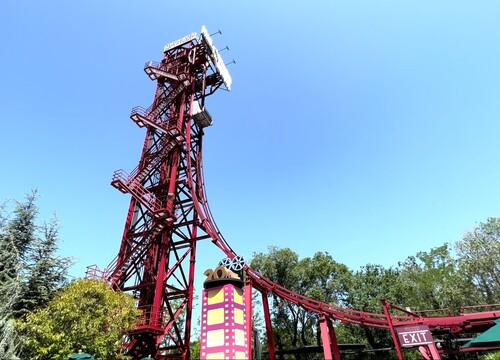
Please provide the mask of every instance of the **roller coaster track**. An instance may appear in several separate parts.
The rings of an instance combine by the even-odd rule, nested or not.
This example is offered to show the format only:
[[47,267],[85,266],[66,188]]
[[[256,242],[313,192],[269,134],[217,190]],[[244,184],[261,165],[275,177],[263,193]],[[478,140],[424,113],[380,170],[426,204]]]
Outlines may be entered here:
[[[118,256],[102,274],[115,289],[132,292],[136,298],[138,306],[145,315],[141,325],[130,334],[129,354],[135,358],[140,358],[152,353],[162,359],[189,359],[189,349],[195,272],[196,244],[198,240],[210,239],[230,260],[241,259],[224,238],[215,221],[206,198],[201,149],[204,127],[211,125],[211,117],[205,108],[205,99],[223,85],[230,91],[231,79],[204,26],[200,37],[193,33],[165,46],[162,63],[147,62],[144,69],[150,78],[158,82],[153,104],[147,109],[135,107],[130,117],[138,126],[148,128],[139,165],[129,174],[121,170],[115,172],[111,184],[122,192],[132,194]],[[272,333],[267,297],[271,294],[298,306],[318,318],[325,357],[340,358],[333,327],[333,321],[390,330],[395,344],[394,327],[401,325],[427,325],[431,331],[456,334],[481,332],[490,327],[500,316],[499,310],[472,312],[446,316],[424,316],[381,301],[385,313],[372,313],[325,303],[292,291],[263,276],[246,264],[242,264],[248,286],[262,293],[268,342],[272,342]]]
[[[468,334],[482,332],[493,325],[495,320],[500,318],[500,310],[469,312],[461,311],[458,315],[440,316],[424,316],[393,306],[392,307],[402,311],[406,315],[390,315],[390,320],[386,314],[367,312],[347,308],[323,302],[295,292],[280,285],[265,277],[245,263],[244,270],[253,287],[263,294],[267,295],[271,293],[321,317],[346,323],[376,328],[388,329],[392,326],[423,324],[429,326],[430,331]],[[202,159],[199,160],[201,176],[201,185],[196,193],[192,187],[192,196],[198,200],[194,202],[201,219],[204,229],[211,238],[213,243],[228,257],[232,259],[237,256],[217,226],[210,210],[206,195],[203,172]],[[186,143],[190,144],[189,138]]]

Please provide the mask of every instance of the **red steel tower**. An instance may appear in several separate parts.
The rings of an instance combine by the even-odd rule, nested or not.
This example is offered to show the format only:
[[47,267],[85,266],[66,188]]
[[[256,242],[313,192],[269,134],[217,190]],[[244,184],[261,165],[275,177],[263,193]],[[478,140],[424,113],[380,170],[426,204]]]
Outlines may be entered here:
[[[443,316],[426,317],[395,306],[383,301],[384,314],[370,313],[325,303],[294,292],[266,278],[246,265],[241,257],[236,255],[221,235],[212,217],[205,195],[202,167],[202,141],[204,128],[213,123],[205,107],[205,99],[220,88],[231,89],[231,78],[207,30],[203,26],[200,35],[193,33],[165,46],[161,63],[147,62],[144,68],[146,74],[157,83],[153,104],[147,109],[139,107],[133,109],[130,117],[140,127],[146,127],[146,134],[139,165],[129,173],[119,170],[114,173],[112,185],[124,193],[131,194],[131,199],[118,255],[104,272],[104,276],[115,289],[132,293],[141,312],[136,328],[128,334],[127,353],[137,360],[150,355],[156,359],[190,359],[189,345],[193,299],[196,246],[199,240],[209,239],[224,252],[227,258],[219,265],[246,272],[246,312],[247,324],[251,324],[251,288],[261,291],[270,359],[276,359],[268,299],[270,293],[305,309],[318,318],[325,359],[340,359],[340,349],[337,343],[333,321],[337,321],[390,330],[399,359],[404,359],[400,348],[409,344],[398,344],[399,331],[409,332],[408,327],[430,336],[432,331],[441,336],[447,333],[452,335],[478,333],[494,325],[500,314],[498,310]],[[439,358],[438,352],[454,353],[489,349],[483,348],[451,348],[445,349],[428,349],[434,360]],[[401,310],[405,315],[390,315],[389,308]],[[247,331],[246,344],[251,344],[251,331]],[[426,341],[435,342],[429,336]],[[87,275],[95,275],[95,270]]]
[[157,82],[153,104],[148,108],[134,107],[130,117],[140,127],[146,127],[146,134],[139,165],[129,173],[119,169],[115,172],[111,184],[120,191],[132,195],[118,255],[108,268],[107,279],[116,289],[132,293],[142,314],[134,331],[129,334],[127,353],[137,359],[151,355],[157,359],[190,359],[189,345],[193,299],[195,261],[197,240],[209,239],[221,248],[232,259],[234,254],[216,227],[206,201],[202,170],[202,141],[204,128],[212,124],[211,117],[205,107],[205,98],[220,88],[231,90],[231,78],[207,30],[203,26],[200,35],[193,33],[166,45],[161,63],[150,61],[145,64],[144,70],[151,79]]

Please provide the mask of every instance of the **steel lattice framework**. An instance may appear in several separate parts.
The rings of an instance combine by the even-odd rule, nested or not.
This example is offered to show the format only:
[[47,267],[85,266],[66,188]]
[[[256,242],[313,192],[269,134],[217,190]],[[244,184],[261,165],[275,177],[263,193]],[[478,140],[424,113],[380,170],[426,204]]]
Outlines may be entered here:
[[[194,33],[165,46],[163,58],[159,63],[148,61],[144,68],[147,75],[157,83],[153,104],[147,109],[139,107],[133,109],[130,117],[138,126],[147,129],[139,165],[129,173],[119,170],[114,173],[112,185],[123,193],[131,194],[131,198],[118,255],[104,272],[104,277],[115,289],[133,293],[138,309],[142,310],[136,329],[129,334],[127,353],[137,360],[150,354],[157,359],[190,359],[189,350],[197,241],[209,239],[230,259],[240,259],[224,239],[213,219],[206,198],[203,178],[202,155],[203,129],[212,123],[210,114],[205,110],[205,98],[222,87],[230,91],[231,79],[204,26],[200,36]],[[391,330],[399,360],[403,358],[394,334],[394,326],[424,324],[432,331],[447,332],[456,334],[480,332],[492,326],[500,316],[500,310],[491,310],[446,316],[424,317],[383,302],[384,314],[364,312],[318,301],[284,288],[242,263],[246,276],[246,286],[261,293],[270,359],[276,359],[268,300],[271,293],[303,308],[318,319],[325,359],[341,359],[333,322],[338,321]],[[402,311],[403,315],[390,315],[390,308]]]
[[212,94],[223,85],[229,91],[230,78],[210,37],[203,27],[201,35],[191,34],[165,47],[164,55],[161,63],[147,62],[144,68],[147,75],[158,84],[152,105],[146,109],[139,107],[133,109],[130,117],[140,127],[146,127],[146,134],[139,165],[129,173],[119,170],[114,173],[112,185],[122,192],[130,194],[131,199],[118,255],[108,268],[107,279],[117,289],[133,293],[142,315],[135,330],[129,334],[128,353],[137,359],[151,354],[157,358],[189,358],[189,344],[193,303],[194,271],[197,240],[210,239],[230,255],[232,251],[222,238],[212,219],[205,195],[202,171],[202,140],[204,127],[211,125],[211,117],[204,107],[206,97]]

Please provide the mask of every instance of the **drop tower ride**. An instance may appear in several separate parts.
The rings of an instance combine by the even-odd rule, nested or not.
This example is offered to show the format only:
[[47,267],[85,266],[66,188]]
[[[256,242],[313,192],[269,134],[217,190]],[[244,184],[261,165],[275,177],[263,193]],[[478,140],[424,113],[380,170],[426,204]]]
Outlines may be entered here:
[[[303,308],[318,319],[323,350],[325,358],[341,359],[335,333],[334,321],[391,331],[398,359],[403,359],[400,342],[398,329],[407,332],[408,325],[418,332],[426,325],[425,331],[440,338],[445,335],[452,339],[482,332],[495,325],[500,316],[497,305],[486,305],[487,310],[468,312],[465,308],[455,315],[439,316],[424,316],[382,301],[384,314],[366,312],[322,302],[297,293],[266,278],[245,264],[243,258],[235,254],[218,229],[211,215],[205,194],[202,167],[202,141],[204,128],[212,124],[212,119],[205,107],[205,98],[221,88],[230,91],[231,78],[207,30],[203,26],[200,35],[193,33],[165,46],[161,62],[148,61],[143,70],[157,84],[153,104],[147,109],[139,107],[133,109],[130,117],[140,127],[147,128],[139,165],[129,173],[119,170],[114,173],[112,185],[122,192],[130,194],[131,198],[118,255],[103,273],[90,268],[87,277],[103,276],[115,289],[132,293],[141,315],[136,327],[129,335],[126,343],[127,353],[135,360],[141,359],[150,355],[156,359],[190,359],[189,345],[193,299],[196,245],[199,240],[211,240],[228,257],[218,265],[245,272],[245,302],[250,305],[243,311],[247,319],[247,329],[251,329],[251,299],[252,288],[261,293],[267,340],[270,358],[275,359],[277,354],[274,344],[268,298],[271,294]],[[441,349],[439,353],[453,354],[472,351],[494,350],[492,348],[447,346]],[[208,311],[219,310],[214,296],[207,312],[206,330],[218,322],[210,321]],[[251,331],[247,331],[248,338],[241,340],[251,355]],[[234,311],[234,330],[241,322],[241,312]],[[402,311],[405,315],[391,315],[390,308]],[[431,351],[431,357],[438,360],[440,355]],[[211,341],[207,336],[205,342],[208,346]],[[228,300],[235,302],[235,295]],[[241,310],[237,305],[232,309]]]
[[231,78],[221,57],[204,25],[200,34],[193,33],[166,45],[161,62],[148,61],[143,70],[157,84],[153,104],[147,108],[135,107],[130,117],[138,126],[147,129],[139,165],[129,173],[119,169],[113,174],[112,185],[123,193],[131,194],[131,198],[118,255],[108,268],[106,277],[115,289],[133,294],[141,314],[135,330],[129,333],[127,353],[137,360],[150,355],[157,359],[190,359],[189,344],[193,304],[194,276],[197,241],[209,239],[223,250],[229,258],[234,258],[234,253],[221,235],[212,218],[205,195],[202,167],[202,143],[204,128],[212,124],[212,119],[205,106],[205,99],[220,88],[230,91],[231,87]]

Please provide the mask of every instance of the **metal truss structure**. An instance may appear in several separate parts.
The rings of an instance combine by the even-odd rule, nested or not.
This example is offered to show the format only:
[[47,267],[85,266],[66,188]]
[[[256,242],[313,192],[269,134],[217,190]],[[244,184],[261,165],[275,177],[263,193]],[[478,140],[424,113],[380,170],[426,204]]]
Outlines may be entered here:
[[197,240],[210,239],[229,255],[232,251],[219,234],[211,215],[205,196],[202,168],[202,141],[204,128],[212,123],[211,116],[205,108],[205,98],[222,87],[230,91],[231,79],[204,26],[200,35],[194,33],[165,46],[163,59],[159,63],[150,61],[145,64],[144,72],[157,83],[153,104],[149,108],[135,107],[129,117],[139,126],[147,129],[139,165],[129,173],[118,169],[114,174],[111,184],[120,191],[132,195],[118,255],[108,267],[104,276],[115,289],[132,293],[142,314],[134,331],[129,334],[127,354],[136,359],[152,355],[157,359],[166,358],[189,358],[189,344],[193,303],[194,274]]
[[[220,233],[211,214],[205,194],[202,161],[202,140],[205,127],[212,124],[211,117],[205,107],[205,99],[220,88],[230,90],[231,78],[210,37],[203,26],[200,36],[194,33],[165,46],[162,62],[148,61],[144,68],[147,75],[157,83],[153,104],[147,108],[135,107],[130,117],[139,127],[147,129],[139,165],[129,173],[119,170],[114,173],[112,185],[120,191],[132,195],[118,254],[103,275],[113,288],[132,293],[142,314],[134,331],[128,334],[127,353],[137,360],[150,355],[157,359],[189,359],[197,241],[208,239],[221,249],[228,259],[239,259]],[[389,310],[395,306],[384,302],[384,314],[370,313],[344,308],[314,300],[285,288],[262,276],[245,264],[240,264],[246,274],[246,286],[261,293],[270,359],[276,359],[268,300],[268,295],[272,293],[307,310],[319,319],[324,355],[326,359],[341,359],[335,333],[334,320],[372,327],[388,329],[393,335],[398,356],[403,359],[394,334],[394,326],[425,323],[432,331],[456,333],[479,332],[493,325],[493,321],[500,317],[500,311],[487,311],[440,317],[424,317],[409,312],[396,316],[391,315]]]

